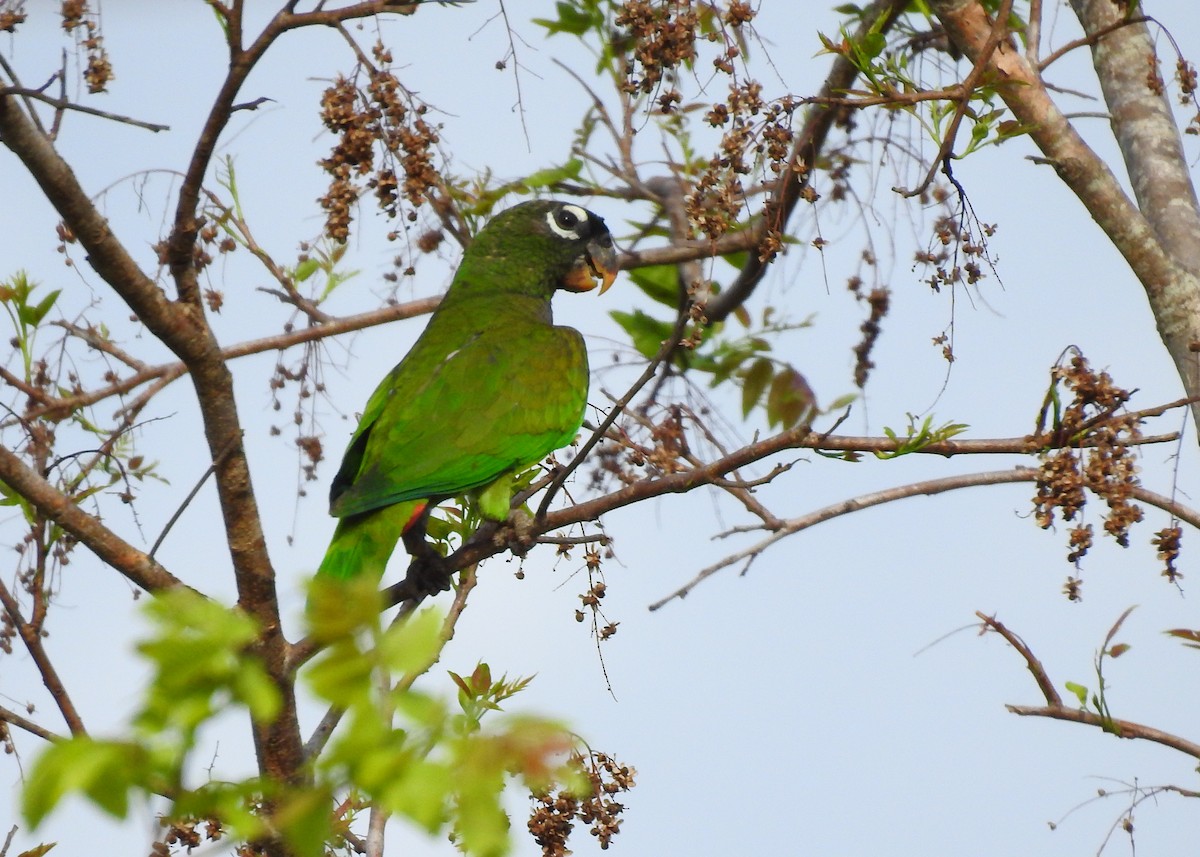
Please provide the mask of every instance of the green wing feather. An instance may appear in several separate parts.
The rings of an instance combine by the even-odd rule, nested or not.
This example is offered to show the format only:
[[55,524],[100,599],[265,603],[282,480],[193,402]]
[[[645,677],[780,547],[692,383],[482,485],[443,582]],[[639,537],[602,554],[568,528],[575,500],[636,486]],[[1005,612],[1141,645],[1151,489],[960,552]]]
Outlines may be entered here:
[[[417,344],[372,394],[332,488],[331,514],[342,519],[319,572],[347,578],[369,568],[381,575],[399,536],[422,504],[407,501],[445,498],[481,488],[508,473],[528,466],[573,440],[583,420],[588,382],[587,354],[582,337],[574,330],[531,321],[528,313],[535,301],[507,296],[477,298],[457,304],[454,312],[435,317]],[[463,343],[449,350],[446,343]]]
[[347,458],[343,471],[353,467],[353,477],[340,471],[330,512],[338,517],[353,516],[405,500],[456,495],[485,486],[503,474],[528,465],[572,441],[582,422],[587,390],[587,356],[582,337],[574,330],[543,325],[523,325],[512,311],[513,298],[501,300],[477,299],[468,316],[482,315],[484,323],[472,320],[465,331],[460,324],[430,325],[428,332],[434,343],[453,331],[450,341],[464,342],[431,365],[427,348],[416,348],[384,381],[372,397],[351,447],[357,454]]

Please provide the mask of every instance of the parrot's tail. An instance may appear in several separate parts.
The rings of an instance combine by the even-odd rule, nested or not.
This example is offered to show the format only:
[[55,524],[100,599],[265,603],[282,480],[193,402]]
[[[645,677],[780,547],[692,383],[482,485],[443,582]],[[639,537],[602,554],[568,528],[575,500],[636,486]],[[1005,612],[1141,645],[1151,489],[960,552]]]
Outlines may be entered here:
[[425,500],[403,502],[339,520],[330,544],[318,570],[318,576],[347,580],[370,573],[377,580],[382,578],[386,567],[399,539],[421,515],[427,504]]

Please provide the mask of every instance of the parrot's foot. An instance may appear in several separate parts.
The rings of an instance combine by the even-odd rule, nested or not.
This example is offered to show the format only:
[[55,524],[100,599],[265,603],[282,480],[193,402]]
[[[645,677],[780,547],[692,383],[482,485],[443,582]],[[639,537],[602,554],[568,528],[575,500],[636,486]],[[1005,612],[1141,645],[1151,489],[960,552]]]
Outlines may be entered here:
[[418,594],[432,596],[450,589],[454,570],[440,554],[431,550],[428,556],[413,557],[406,574],[405,582]]
[[424,527],[411,529],[404,534],[403,539],[406,549],[412,558],[406,574],[405,583],[407,589],[417,595],[436,595],[451,588],[451,581],[454,570],[443,556],[424,539]]

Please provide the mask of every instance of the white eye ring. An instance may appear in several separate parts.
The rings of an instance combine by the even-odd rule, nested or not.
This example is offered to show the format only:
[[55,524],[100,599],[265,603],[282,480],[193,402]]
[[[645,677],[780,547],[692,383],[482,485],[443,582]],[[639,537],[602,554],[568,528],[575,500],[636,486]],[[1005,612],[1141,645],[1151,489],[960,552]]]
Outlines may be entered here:
[[[546,222],[554,233],[564,239],[579,239],[578,227],[589,219],[588,212],[580,206],[569,204],[564,204],[546,214]],[[566,222],[560,223],[560,218]]]

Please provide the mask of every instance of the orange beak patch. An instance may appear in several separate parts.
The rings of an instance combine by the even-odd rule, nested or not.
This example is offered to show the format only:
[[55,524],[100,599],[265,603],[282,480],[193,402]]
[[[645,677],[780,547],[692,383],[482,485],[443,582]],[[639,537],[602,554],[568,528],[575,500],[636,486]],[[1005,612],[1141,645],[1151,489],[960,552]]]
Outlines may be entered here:
[[607,244],[594,240],[589,242],[585,253],[579,257],[571,268],[563,277],[561,283],[562,287],[572,292],[585,292],[594,289],[599,281],[600,285],[599,294],[602,294],[610,288],[618,273],[617,256],[610,237],[606,236]]

